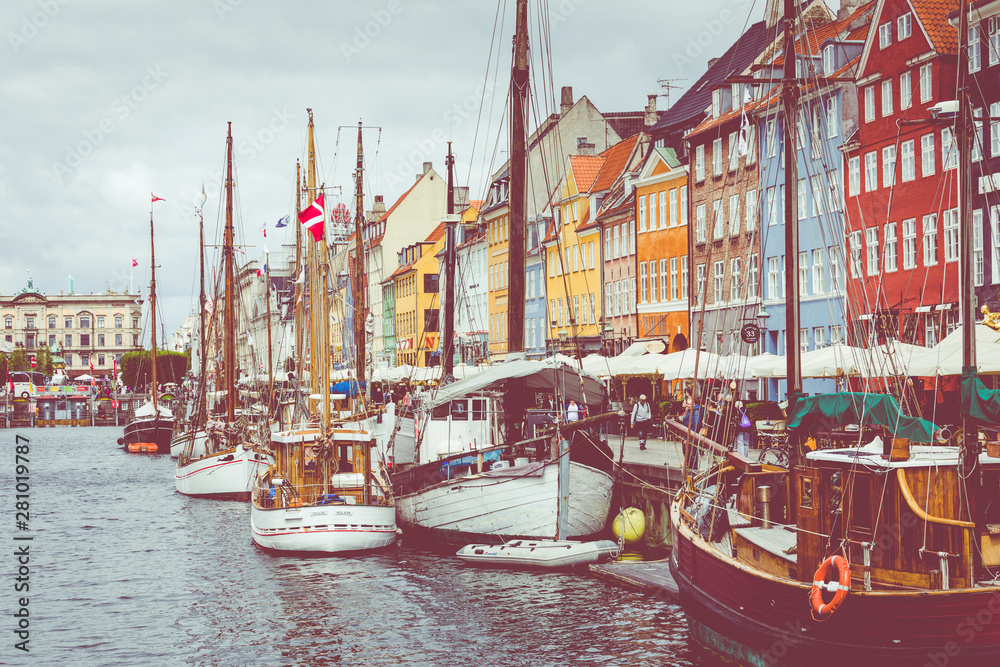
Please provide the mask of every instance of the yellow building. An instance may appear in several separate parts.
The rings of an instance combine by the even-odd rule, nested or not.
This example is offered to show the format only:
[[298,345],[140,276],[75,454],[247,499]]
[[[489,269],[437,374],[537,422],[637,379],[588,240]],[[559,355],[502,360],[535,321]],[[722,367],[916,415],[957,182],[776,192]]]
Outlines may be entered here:
[[508,333],[509,329],[508,314],[510,217],[509,202],[509,176],[506,171],[491,184],[490,192],[481,213],[481,221],[486,234],[487,263],[488,319],[488,346],[490,361],[502,360],[508,351]]
[[407,364],[422,367],[431,365],[440,347],[440,336],[439,271],[437,253],[445,246],[445,223],[440,223],[425,240],[403,248],[399,253],[399,267],[391,276],[395,297],[395,325],[396,359],[397,365]]
[[[542,244],[546,266],[546,292],[549,303],[549,349],[581,354],[600,351],[602,347],[602,290],[603,286],[601,230],[596,221],[608,195],[627,171],[638,161],[640,149],[648,143],[646,135],[638,134],[620,142],[598,155],[574,155],[569,158],[559,197],[553,205],[552,222]],[[627,285],[629,312],[634,312],[634,279]],[[629,239],[621,239],[634,252],[634,226],[629,232]]]

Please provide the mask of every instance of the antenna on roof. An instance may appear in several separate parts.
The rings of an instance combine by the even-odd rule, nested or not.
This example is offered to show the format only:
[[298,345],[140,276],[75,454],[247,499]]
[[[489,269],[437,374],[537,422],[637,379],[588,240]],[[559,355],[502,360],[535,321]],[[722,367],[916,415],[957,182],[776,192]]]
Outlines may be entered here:
[[680,89],[684,87],[675,85],[671,82],[680,81],[684,81],[688,78],[676,78],[674,79],[658,79],[658,82],[665,91],[662,95],[666,97],[666,108],[670,108],[670,89]]
[[675,88],[679,90],[685,86],[676,86],[672,83],[675,81],[688,81],[685,77],[684,79],[657,79],[656,81],[664,91],[663,96],[667,98],[667,108],[670,109],[670,89]]

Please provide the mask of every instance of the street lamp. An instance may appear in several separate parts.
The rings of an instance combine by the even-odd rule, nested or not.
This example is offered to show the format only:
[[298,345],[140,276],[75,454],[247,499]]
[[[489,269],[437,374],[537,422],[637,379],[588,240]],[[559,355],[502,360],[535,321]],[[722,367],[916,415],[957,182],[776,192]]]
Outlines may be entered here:
[[[756,318],[759,322],[758,327],[760,331],[759,335],[761,344],[760,349],[763,353],[767,351],[765,336],[767,320],[771,315],[767,312],[762,303]],[[762,400],[767,401],[768,395],[768,386],[769,380],[765,378],[760,381],[761,395]]]
[[[614,338],[614,330],[609,321],[605,321],[604,325],[601,331],[602,342],[606,349],[606,353],[610,351],[610,344]],[[612,356],[609,353],[608,356]]]

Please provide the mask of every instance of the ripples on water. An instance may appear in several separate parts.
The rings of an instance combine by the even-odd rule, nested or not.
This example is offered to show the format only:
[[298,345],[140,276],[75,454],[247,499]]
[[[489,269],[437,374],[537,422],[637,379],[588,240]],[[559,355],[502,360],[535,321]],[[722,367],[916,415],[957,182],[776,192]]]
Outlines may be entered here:
[[[580,573],[488,570],[466,567],[448,551],[437,553],[402,544],[378,555],[317,559],[274,558],[256,550],[250,538],[248,503],[188,499],[173,490],[173,459],[124,454],[115,443],[120,432],[110,427],[17,430],[31,440],[32,632],[29,657],[13,649],[12,618],[5,613],[0,663],[107,665],[400,665],[706,665],[715,662],[689,643],[684,615],[674,599],[626,590]],[[0,430],[0,469],[7,545],[13,532],[13,431]],[[0,608],[9,609],[17,603],[11,586],[4,584]],[[2,567],[11,582],[14,562],[7,556]]]

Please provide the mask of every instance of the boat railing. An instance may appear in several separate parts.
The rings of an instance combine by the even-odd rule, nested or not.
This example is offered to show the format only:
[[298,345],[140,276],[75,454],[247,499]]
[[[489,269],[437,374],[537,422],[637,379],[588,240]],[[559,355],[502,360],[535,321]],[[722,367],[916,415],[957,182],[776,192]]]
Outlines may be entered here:
[[[259,506],[266,509],[332,505],[354,505],[363,503],[365,483],[364,475],[360,473],[338,473],[331,476],[330,484],[320,484],[294,485],[284,483],[274,484],[270,477],[259,476],[254,484],[253,491],[254,502]],[[382,493],[376,487],[372,492],[381,499]]]

